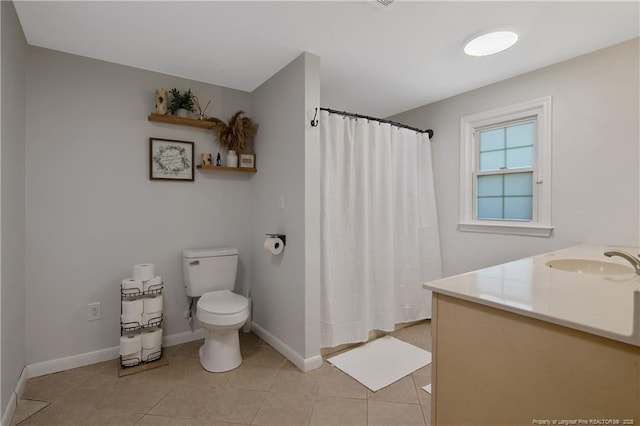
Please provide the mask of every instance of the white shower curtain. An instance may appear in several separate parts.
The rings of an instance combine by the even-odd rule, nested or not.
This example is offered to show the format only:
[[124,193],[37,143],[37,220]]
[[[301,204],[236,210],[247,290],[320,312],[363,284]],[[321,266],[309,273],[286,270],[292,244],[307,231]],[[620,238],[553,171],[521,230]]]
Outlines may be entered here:
[[367,341],[370,330],[392,331],[395,324],[431,317],[431,293],[421,288],[424,282],[441,277],[441,258],[433,179],[430,142],[427,135],[386,124],[320,111],[321,155],[321,325],[322,347],[334,347],[341,344]]

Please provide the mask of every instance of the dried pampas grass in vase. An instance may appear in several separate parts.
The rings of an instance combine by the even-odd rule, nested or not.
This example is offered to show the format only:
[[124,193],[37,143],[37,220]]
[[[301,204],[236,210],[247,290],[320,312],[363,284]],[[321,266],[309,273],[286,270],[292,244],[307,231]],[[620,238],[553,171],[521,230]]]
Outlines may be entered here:
[[227,123],[217,118],[213,117],[206,119],[215,123],[214,134],[223,150],[233,150],[240,154],[253,154],[253,140],[257,132],[259,125],[254,123],[249,117],[244,116],[244,111],[237,111]]

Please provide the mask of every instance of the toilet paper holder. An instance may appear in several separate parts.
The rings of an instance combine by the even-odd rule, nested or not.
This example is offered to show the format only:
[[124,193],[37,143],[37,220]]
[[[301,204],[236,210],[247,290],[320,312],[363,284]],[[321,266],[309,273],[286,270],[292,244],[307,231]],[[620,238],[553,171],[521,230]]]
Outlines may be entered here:
[[284,246],[286,246],[286,235],[284,234],[276,234],[266,233],[265,235],[269,236],[271,238],[280,238],[282,241]]

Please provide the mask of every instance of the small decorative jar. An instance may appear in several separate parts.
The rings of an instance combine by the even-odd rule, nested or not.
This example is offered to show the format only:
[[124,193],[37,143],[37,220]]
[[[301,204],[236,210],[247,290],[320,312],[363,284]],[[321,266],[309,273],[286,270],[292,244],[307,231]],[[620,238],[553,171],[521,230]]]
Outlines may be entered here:
[[226,163],[227,167],[232,167],[237,168],[238,166],[238,157],[235,150],[229,150],[226,156]]
[[167,101],[168,97],[167,96],[167,91],[166,89],[162,89],[160,88],[155,90],[156,104],[156,113],[159,114],[167,114],[167,105],[168,107]]
[[202,153],[201,155],[202,165],[204,166],[208,166],[212,165],[212,154],[210,153]]

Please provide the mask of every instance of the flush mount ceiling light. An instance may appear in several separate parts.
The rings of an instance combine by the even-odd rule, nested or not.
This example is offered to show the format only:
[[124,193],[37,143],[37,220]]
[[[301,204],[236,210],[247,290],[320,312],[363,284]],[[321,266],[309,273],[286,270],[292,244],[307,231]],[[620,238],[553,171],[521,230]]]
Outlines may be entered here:
[[467,43],[464,48],[464,52],[468,55],[473,56],[486,56],[495,54],[503,51],[514,45],[518,41],[518,36],[516,33],[509,31],[497,31],[478,36]]
[[377,1],[385,6],[387,6],[393,2],[395,0],[377,0]]

